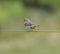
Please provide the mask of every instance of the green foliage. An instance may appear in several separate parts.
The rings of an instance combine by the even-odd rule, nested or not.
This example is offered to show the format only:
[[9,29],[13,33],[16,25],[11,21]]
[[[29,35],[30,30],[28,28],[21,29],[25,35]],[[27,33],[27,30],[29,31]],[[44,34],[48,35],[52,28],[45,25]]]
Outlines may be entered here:
[[60,0],[41,0],[42,4],[49,4],[55,8],[56,9],[60,8],[60,5],[59,7],[60,3],[59,4]]
[[19,1],[15,2],[17,1],[13,2],[9,2],[5,1],[6,2],[0,2],[0,23],[5,23],[6,22],[12,18],[17,18],[17,19],[23,16],[24,11],[24,7],[23,7],[22,3],[18,2]]

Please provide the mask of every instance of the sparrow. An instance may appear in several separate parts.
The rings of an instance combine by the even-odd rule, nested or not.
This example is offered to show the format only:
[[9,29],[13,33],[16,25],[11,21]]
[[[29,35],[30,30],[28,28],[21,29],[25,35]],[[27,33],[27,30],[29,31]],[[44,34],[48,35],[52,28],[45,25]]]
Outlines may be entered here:
[[34,31],[32,30],[39,26],[41,25],[34,24],[30,19],[26,18],[24,20],[24,25],[26,28],[27,29],[29,30],[27,31]]

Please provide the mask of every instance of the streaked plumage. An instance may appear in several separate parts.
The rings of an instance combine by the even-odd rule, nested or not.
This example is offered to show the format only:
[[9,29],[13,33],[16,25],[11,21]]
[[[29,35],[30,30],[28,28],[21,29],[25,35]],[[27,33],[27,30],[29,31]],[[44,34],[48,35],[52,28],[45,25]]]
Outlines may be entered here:
[[25,18],[24,21],[24,26],[29,30],[35,29],[37,26],[41,26],[39,25],[37,25],[31,22],[32,21],[27,18]]

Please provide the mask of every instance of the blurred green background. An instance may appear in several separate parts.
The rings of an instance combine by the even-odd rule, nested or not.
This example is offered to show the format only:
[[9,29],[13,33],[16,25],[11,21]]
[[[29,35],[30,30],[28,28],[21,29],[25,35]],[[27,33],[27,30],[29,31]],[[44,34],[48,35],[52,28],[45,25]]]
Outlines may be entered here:
[[[23,23],[24,18],[28,18],[32,20],[34,23],[39,24],[40,24],[40,27],[36,29],[41,30],[60,30],[60,0],[14,0],[16,1],[12,0],[13,1],[7,0],[8,1],[3,0],[5,1],[0,1],[0,30],[22,30],[26,30]],[[2,32],[0,31],[0,54],[60,54],[60,32]]]

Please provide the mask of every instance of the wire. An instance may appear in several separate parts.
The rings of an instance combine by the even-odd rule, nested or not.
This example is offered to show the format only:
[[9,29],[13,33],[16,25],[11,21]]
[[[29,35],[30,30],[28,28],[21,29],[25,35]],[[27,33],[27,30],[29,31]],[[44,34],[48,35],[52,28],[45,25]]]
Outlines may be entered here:
[[[60,30],[32,30],[34,31],[29,31],[32,32],[60,32]],[[28,32],[28,30],[0,30],[0,32]]]

